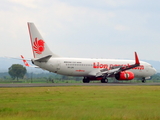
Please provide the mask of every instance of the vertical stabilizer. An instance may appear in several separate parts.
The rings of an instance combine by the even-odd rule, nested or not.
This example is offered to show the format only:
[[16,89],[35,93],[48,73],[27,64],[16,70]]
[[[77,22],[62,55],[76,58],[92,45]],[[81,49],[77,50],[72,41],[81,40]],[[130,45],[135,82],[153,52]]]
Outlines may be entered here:
[[34,58],[40,58],[50,55],[52,55],[52,57],[59,57],[59,56],[52,53],[48,47],[46,43],[42,37],[34,24],[35,23],[32,23],[28,22],[28,26],[30,37],[32,49]]

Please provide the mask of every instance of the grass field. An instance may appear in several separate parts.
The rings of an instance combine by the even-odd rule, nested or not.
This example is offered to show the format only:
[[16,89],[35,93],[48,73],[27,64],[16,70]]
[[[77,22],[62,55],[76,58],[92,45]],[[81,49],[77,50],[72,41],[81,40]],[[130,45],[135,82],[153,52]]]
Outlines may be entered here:
[[11,120],[110,120],[114,119],[119,120],[123,119],[126,120],[160,120],[160,86],[73,86],[71,87],[48,87],[14,88],[0,88],[0,119]]

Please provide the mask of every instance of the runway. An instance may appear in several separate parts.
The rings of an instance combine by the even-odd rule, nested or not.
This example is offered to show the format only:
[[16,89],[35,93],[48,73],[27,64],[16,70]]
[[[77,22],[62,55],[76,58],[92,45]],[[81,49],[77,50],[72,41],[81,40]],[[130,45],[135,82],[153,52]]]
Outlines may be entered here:
[[64,86],[159,86],[160,84],[160,83],[21,83],[19,84],[15,83],[11,83],[9,84],[0,84],[0,88],[4,88],[5,86],[5,88],[16,87],[49,87]]

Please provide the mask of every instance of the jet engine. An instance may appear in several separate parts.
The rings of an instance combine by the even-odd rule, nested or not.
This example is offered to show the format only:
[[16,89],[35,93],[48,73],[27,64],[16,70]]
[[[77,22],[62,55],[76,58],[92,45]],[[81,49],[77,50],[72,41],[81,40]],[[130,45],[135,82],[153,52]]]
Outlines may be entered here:
[[119,72],[119,73],[115,75],[115,78],[118,80],[130,80],[134,79],[134,73],[133,73],[129,71],[121,71],[123,72]]

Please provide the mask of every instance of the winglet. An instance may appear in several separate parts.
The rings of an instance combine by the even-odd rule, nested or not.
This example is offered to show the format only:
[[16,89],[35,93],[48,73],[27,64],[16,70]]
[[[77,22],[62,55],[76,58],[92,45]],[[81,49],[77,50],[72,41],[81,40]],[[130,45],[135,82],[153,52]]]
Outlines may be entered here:
[[135,64],[140,65],[139,59],[137,53],[135,51]]
[[25,65],[25,66],[30,67],[30,66],[21,54],[21,57]]

